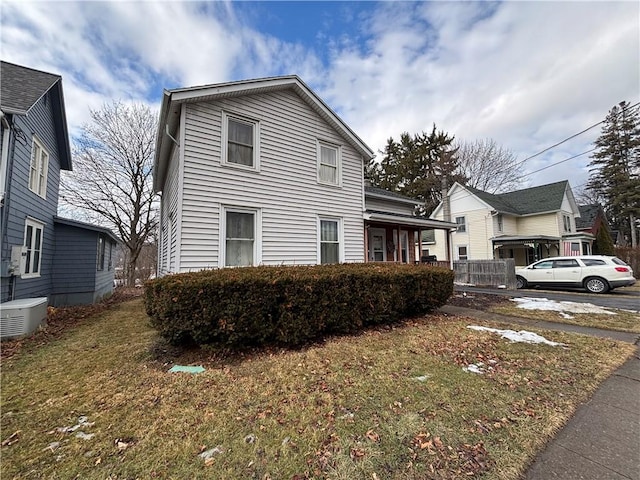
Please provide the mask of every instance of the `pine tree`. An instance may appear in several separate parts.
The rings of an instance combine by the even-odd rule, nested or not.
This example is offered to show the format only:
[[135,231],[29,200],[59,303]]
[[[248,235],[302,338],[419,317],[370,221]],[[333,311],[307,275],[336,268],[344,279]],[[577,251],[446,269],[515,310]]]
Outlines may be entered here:
[[638,246],[637,233],[637,220],[640,216],[640,118],[637,106],[632,106],[623,101],[609,111],[602,128],[601,134],[595,142],[596,150],[592,157],[589,181],[586,188],[601,196],[605,201],[605,209],[612,225],[630,239],[633,247]]
[[597,230],[596,238],[593,244],[593,253],[600,255],[615,255],[615,250],[614,246],[613,241],[607,229],[603,226]]
[[424,206],[418,213],[424,215],[431,213],[441,200],[442,179],[450,186],[456,181],[464,182],[466,178],[459,172],[457,149],[453,145],[453,137],[442,131],[437,131],[435,124],[430,134],[424,132],[411,136],[406,132],[401,135],[399,142],[389,137],[383,153],[383,157],[380,163],[373,163],[368,166],[367,173],[371,183],[375,186],[399,193],[422,202]]

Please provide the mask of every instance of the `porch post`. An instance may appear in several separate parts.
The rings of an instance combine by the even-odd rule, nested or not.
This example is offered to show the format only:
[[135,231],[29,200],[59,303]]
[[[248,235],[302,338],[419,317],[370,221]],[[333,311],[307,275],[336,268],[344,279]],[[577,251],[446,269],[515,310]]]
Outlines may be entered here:
[[397,262],[402,263],[401,250],[401,231],[400,229],[401,227],[399,223],[397,226],[397,236],[398,234],[396,250],[397,248]]
[[364,233],[364,263],[369,262],[368,251],[369,253],[368,238],[368,234],[369,226],[365,220]]
[[451,237],[451,232],[450,228],[445,230],[446,236],[445,234],[446,241],[447,261],[449,261],[450,267],[452,271],[454,269],[453,260],[452,246]]

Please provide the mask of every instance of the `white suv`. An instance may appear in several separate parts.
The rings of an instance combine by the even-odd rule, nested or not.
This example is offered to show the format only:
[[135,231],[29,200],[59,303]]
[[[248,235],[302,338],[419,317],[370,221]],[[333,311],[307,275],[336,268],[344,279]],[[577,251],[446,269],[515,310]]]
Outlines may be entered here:
[[592,293],[605,293],[614,288],[633,285],[636,281],[631,268],[624,262],[617,257],[592,255],[593,256],[574,256],[546,258],[523,268],[516,268],[517,288],[535,287],[540,286],[572,288],[583,288]]

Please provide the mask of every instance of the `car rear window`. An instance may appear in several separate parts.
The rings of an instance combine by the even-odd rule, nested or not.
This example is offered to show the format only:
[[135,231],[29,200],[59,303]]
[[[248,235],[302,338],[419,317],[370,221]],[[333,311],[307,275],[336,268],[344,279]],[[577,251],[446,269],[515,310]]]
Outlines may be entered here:
[[613,257],[612,260],[615,264],[623,266],[628,266],[625,262],[616,257]]
[[582,262],[587,266],[595,266],[606,265],[606,263],[604,260],[594,259],[582,259]]

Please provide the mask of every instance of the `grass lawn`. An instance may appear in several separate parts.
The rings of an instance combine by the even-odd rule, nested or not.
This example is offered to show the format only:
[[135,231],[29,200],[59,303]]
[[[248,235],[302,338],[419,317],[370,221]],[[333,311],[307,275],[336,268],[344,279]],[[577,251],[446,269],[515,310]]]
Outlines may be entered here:
[[[632,345],[568,334],[537,331],[549,339],[567,344],[567,348],[511,343],[493,334],[469,330],[469,320],[432,315],[396,327],[370,330],[356,336],[336,338],[298,350],[265,350],[226,357],[213,351],[178,351],[163,344],[149,325],[139,298],[104,311],[43,345],[27,347],[2,362],[1,416],[2,446],[2,478],[95,479],[165,478],[256,479],[437,479],[461,478],[518,479],[537,452],[605,378],[635,350]],[[207,371],[198,375],[166,372],[174,363],[203,365]],[[480,375],[463,371],[464,365],[483,361],[487,373]]]
[[500,304],[489,307],[488,311],[505,315],[528,318],[535,318],[535,320],[542,320],[560,323],[570,324],[609,330],[615,330],[636,333],[640,333],[640,313],[616,309],[603,309],[613,314],[599,313],[572,313],[565,315],[558,311],[534,310],[532,311],[519,308],[517,304],[513,302],[505,302]]

